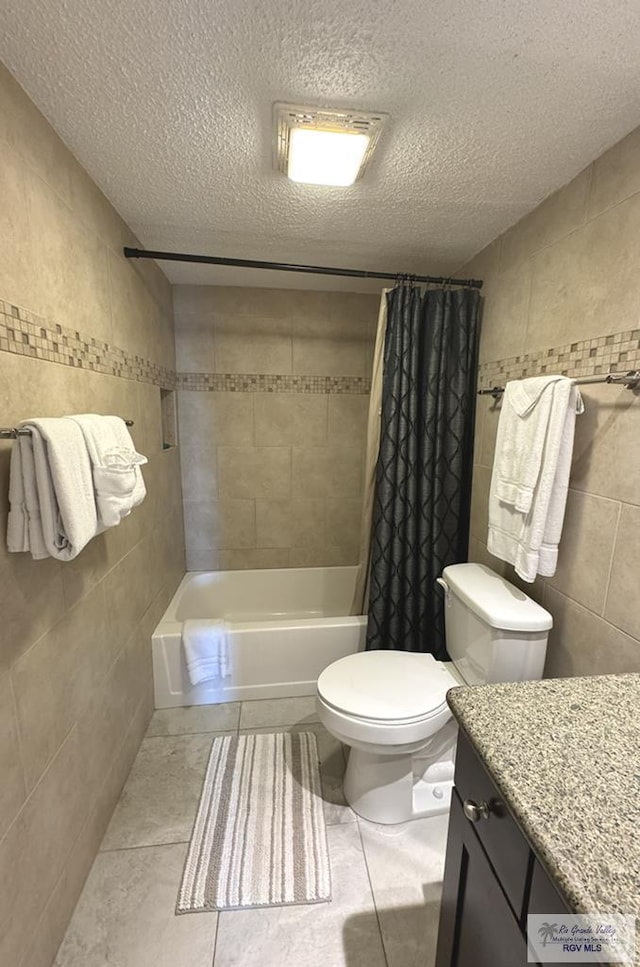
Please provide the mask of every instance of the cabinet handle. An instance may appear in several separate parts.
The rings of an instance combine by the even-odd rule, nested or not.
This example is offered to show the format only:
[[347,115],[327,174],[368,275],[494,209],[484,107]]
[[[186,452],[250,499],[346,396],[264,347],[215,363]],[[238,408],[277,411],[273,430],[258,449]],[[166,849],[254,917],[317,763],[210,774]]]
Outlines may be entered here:
[[481,819],[488,819],[490,814],[490,807],[485,801],[481,801],[479,804],[470,799],[466,799],[463,804],[463,809],[465,817],[472,822],[477,822]]

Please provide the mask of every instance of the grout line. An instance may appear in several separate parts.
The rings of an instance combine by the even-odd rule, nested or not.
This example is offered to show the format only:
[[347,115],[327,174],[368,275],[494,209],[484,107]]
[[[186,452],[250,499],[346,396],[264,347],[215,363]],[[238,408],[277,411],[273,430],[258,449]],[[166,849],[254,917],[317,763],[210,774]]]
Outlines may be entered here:
[[389,967],[389,962],[385,945],[378,907],[373,886],[367,856],[364,841],[362,835],[362,830],[359,819],[356,816],[356,821],[365,867],[370,888],[371,895],[377,922],[383,955],[386,967]]
[[215,967],[215,963],[217,951],[217,945],[219,932],[220,920],[220,914],[224,911],[218,911],[218,914],[216,918],[215,931],[213,946],[213,954],[211,963],[211,967]]
[[106,854],[114,852],[127,852],[145,849],[156,848],[175,845],[187,845],[191,839],[187,838],[188,839],[166,842],[153,842],[128,846],[105,848],[100,848],[97,855],[102,854]]
[[611,548],[611,553],[605,587],[605,591],[603,599],[602,610],[599,616],[603,618],[606,612],[615,557],[616,555],[616,548],[622,513],[622,503],[619,503],[616,524],[614,530],[613,538]]

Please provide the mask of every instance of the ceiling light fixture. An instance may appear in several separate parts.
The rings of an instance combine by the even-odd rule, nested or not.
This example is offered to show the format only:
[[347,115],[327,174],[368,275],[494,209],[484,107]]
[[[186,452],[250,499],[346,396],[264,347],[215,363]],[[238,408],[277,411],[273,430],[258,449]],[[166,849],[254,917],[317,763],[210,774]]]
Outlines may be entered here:
[[324,109],[279,103],[274,105],[275,136],[274,167],[296,182],[346,187],[362,177],[382,132],[387,116],[382,114]]

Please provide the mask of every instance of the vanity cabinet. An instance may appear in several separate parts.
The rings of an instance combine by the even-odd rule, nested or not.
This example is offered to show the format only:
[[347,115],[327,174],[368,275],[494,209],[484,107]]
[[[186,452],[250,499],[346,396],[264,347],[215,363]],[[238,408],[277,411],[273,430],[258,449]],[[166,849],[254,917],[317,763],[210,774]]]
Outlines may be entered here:
[[523,967],[527,964],[526,926],[528,913],[559,915],[571,912],[535,855],[526,837],[503,802],[487,770],[462,730],[459,735],[449,827],[436,961],[436,967]]

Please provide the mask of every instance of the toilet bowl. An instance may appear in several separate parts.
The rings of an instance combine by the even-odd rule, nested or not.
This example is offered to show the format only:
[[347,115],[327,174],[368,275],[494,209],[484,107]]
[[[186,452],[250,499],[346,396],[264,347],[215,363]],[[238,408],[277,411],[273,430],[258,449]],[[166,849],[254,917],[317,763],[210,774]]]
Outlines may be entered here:
[[389,650],[362,651],[333,662],[319,675],[316,699],[319,718],[329,732],[350,748],[344,782],[344,796],[356,813],[373,822],[392,824],[448,811],[453,783],[457,729],[446,701],[447,690],[457,685],[541,678],[552,616],[515,587],[482,565],[463,564],[446,567],[439,582],[445,590],[446,645],[453,662],[436,661],[431,654]]
[[[452,673],[452,666],[436,661],[432,655],[380,650],[354,654],[336,661],[321,673],[317,687],[317,706],[320,719],[328,730],[350,749],[344,784],[345,798],[358,814],[372,821],[389,824],[445,811],[449,806],[453,776],[453,753],[456,731],[446,700],[447,690],[462,681]],[[437,755],[429,755],[430,745],[437,749]]]

